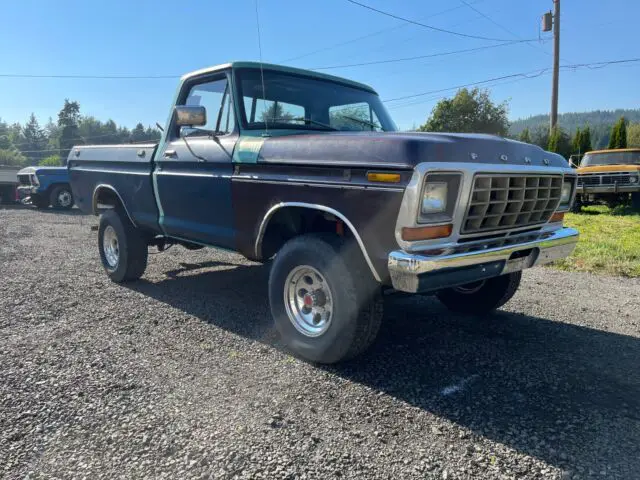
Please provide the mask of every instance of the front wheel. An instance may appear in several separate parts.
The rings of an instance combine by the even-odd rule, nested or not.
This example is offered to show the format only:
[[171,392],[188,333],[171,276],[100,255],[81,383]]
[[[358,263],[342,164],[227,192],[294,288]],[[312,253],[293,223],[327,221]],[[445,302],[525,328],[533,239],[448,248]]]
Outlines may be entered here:
[[63,209],[69,209],[73,207],[74,201],[72,192],[70,186],[66,185],[62,185],[54,188],[51,192],[50,199],[50,203],[54,208]]
[[115,210],[108,210],[100,216],[98,235],[98,242],[100,257],[104,268],[111,280],[117,283],[135,280],[141,277],[146,268],[148,256],[148,248],[145,240],[141,233],[130,221],[126,216]]
[[518,271],[489,279],[442,290],[436,293],[437,298],[450,310],[459,313],[477,315],[484,315],[502,306],[510,300],[516,292],[520,284],[522,271]]
[[382,297],[369,272],[362,269],[357,255],[348,255],[349,246],[339,239],[316,235],[304,235],[288,241],[277,254],[272,266],[269,279],[269,300],[276,327],[287,346],[301,357],[314,362],[329,364],[357,356],[369,347],[376,338],[382,319]]

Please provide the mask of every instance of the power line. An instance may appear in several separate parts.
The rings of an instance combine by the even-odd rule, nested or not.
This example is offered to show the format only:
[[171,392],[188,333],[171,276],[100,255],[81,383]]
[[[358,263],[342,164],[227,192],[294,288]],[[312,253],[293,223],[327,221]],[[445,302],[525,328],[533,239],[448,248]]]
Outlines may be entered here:
[[[462,33],[449,30],[429,25],[413,20],[380,10],[370,6],[359,2],[355,0],[345,0],[348,2],[353,4],[392,18],[396,19],[432,30],[462,37],[482,40],[506,42],[511,40],[509,39],[494,38]],[[530,39],[528,40],[523,40],[523,42],[536,41],[536,39]]]
[[[282,60],[279,62],[288,62],[316,54],[335,49],[335,48],[353,43],[385,33],[403,28],[411,23],[405,22],[393,27],[387,28],[358,37],[328,46],[300,55]],[[431,18],[460,9],[465,8],[464,4],[444,10],[423,18]],[[485,0],[480,0],[474,3],[480,3]]]
[[324,70],[371,65],[408,61],[435,57],[446,56],[463,53],[485,50],[519,43],[523,43],[520,41],[510,41],[508,42],[485,46],[454,51],[442,52],[431,54],[409,57],[398,58],[367,62],[351,64],[346,64],[313,68],[310,70]]
[[[492,78],[476,82],[435,90],[408,95],[385,100],[384,103],[429,95],[462,88],[479,85],[495,81],[517,77],[534,78],[543,74],[552,68],[548,67],[543,69],[506,75]],[[587,68],[594,69],[616,64],[639,62],[640,58],[633,58],[631,59],[624,59],[608,61],[563,65],[559,68],[570,69]]]

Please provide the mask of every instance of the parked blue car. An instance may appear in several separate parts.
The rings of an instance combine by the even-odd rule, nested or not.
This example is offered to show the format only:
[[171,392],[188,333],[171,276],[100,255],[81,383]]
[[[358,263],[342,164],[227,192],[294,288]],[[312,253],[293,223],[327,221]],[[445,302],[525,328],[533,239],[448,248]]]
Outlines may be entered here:
[[18,191],[20,198],[24,199],[29,198],[34,205],[39,208],[46,208],[50,206],[61,209],[71,209],[75,203],[69,181],[68,171],[66,167],[41,167],[37,166],[24,168],[18,172],[18,176],[19,184]]

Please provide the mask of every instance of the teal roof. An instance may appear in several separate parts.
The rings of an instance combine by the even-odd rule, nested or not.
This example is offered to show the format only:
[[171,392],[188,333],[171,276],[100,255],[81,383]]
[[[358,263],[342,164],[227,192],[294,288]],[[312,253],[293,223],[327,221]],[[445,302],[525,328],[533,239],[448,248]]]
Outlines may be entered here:
[[341,77],[331,75],[309,70],[286,66],[266,63],[242,61],[228,63],[204,68],[187,74],[182,77],[182,81],[203,74],[212,73],[230,68],[254,68],[258,69],[262,67],[263,69],[272,70],[289,73],[341,83],[378,94],[373,88],[368,85]]

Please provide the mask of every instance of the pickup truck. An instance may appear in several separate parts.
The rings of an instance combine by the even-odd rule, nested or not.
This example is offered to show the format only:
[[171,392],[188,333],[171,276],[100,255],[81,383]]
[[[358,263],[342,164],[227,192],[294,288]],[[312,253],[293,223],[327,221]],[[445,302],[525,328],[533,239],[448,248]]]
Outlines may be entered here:
[[603,201],[613,208],[618,205],[630,204],[634,210],[640,211],[640,148],[602,150],[589,152],[584,155],[577,170],[578,176],[577,193],[573,211],[579,211],[584,206]]
[[531,145],[490,135],[463,134],[400,133],[372,87],[346,79],[289,67],[236,61],[182,76],[161,140],[156,144],[73,147],[67,160],[76,205],[85,212],[99,214],[98,249],[105,272],[115,283],[136,280],[144,273],[150,245],[162,249],[173,243],[190,249],[207,246],[235,251],[256,262],[271,262],[268,290],[271,312],[281,337],[293,352],[315,363],[333,363],[361,354],[374,341],[382,320],[382,291],[436,295],[451,311],[482,315],[502,306],[517,290],[523,269],[565,257],[575,248],[579,232],[563,226],[563,214],[571,208],[577,177],[564,158]]
[[69,173],[66,167],[55,167],[31,166],[24,168],[18,172],[18,178],[19,182],[18,191],[19,195],[23,200],[30,199],[32,204],[39,208],[47,208],[51,206],[58,209],[69,209],[73,207],[74,203],[73,195],[69,182]]

